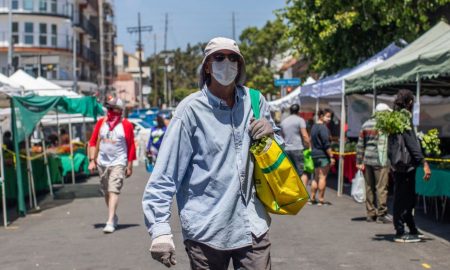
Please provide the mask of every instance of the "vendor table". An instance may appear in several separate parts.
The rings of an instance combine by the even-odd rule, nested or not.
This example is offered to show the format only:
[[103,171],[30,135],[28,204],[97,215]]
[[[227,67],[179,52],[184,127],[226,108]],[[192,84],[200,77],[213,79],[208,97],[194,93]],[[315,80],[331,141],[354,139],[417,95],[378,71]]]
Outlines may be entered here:
[[[89,169],[88,171],[89,162],[88,158],[84,149],[79,149],[74,152],[74,169],[75,173],[80,172],[80,168],[86,175],[89,175]],[[72,171],[72,164],[70,158],[70,154],[66,153],[68,154],[58,154],[59,158],[61,159],[62,167],[62,175],[65,176]]]
[[[355,176],[357,172],[356,163],[356,153],[345,153],[344,156],[344,177],[348,182],[352,182],[352,181]],[[335,166],[331,167],[330,170],[333,173],[337,173],[338,169],[339,160],[339,156],[337,153],[333,153],[333,157],[335,158],[336,162]]]

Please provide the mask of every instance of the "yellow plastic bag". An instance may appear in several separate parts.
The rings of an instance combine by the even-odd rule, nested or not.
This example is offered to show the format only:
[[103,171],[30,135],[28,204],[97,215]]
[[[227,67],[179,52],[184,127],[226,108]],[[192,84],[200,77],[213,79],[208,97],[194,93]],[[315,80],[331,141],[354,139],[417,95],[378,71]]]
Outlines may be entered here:
[[[254,179],[257,195],[260,200],[265,206],[270,213],[285,215],[296,215],[308,201],[309,195],[295,168],[285,153],[275,140],[265,137],[255,145],[250,148],[255,160]],[[255,90],[251,89],[250,93],[252,102],[252,108],[257,119],[259,118],[259,92]]]

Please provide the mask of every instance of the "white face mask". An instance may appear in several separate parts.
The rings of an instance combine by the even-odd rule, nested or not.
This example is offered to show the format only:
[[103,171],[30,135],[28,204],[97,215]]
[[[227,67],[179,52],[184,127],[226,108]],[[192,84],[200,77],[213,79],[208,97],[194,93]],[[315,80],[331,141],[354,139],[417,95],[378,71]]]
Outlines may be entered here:
[[236,62],[230,62],[227,58],[220,62],[216,61],[212,62],[212,75],[221,85],[226,86],[230,85],[235,79],[238,73],[238,63]]

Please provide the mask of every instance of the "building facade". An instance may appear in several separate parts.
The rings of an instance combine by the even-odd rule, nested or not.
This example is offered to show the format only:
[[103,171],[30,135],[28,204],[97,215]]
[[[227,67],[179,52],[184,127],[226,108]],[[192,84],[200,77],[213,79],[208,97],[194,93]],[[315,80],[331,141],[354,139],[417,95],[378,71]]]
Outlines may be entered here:
[[[114,45],[115,33],[113,3],[109,0],[0,0],[0,72],[6,75],[18,69],[22,69],[34,77],[42,76],[55,82],[65,87],[73,87],[78,86],[76,90],[85,94],[98,94],[102,78],[105,85],[111,85],[114,71],[113,54],[105,50]],[[104,26],[104,36],[109,37],[103,40],[105,49],[103,55],[100,52],[100,38],[99,25],[101,21]],[[8,67],[8,49],[11,36],[12,37],[13,47],[12,65]],[[103,77],[100,68],[102,58],[105,67]],[[11,4],[12,14],[12,24],[9,23],[9,10]],[[103,20],[99,19],[100,7],[103,7]],[[77,52],[74,58],[74,48]]]

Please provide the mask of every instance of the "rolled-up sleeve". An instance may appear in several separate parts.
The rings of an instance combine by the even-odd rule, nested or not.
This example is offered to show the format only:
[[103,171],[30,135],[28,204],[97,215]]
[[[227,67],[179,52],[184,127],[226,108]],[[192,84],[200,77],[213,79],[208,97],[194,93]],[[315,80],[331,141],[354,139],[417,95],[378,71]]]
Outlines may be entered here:
[[171,122],[165,134],[154,169],[145,189],[143,196],[142,203],[145,219],[145,223],[149,233],[153,239],[161,235],[167,234],[171,234],[169,221],[171,214],[171,206],[173,198],[179,187],[182,181],[192,156],[192,152],[191,135],[180,118],[174,117]]

